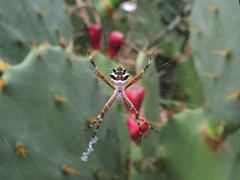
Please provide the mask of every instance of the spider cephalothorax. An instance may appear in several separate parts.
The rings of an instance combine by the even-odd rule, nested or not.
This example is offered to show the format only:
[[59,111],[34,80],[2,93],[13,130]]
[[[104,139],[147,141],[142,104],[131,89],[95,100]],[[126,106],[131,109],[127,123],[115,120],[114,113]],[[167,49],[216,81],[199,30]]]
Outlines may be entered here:
[[119,66],[119,68],[118,66],[115,70],[114,68],[113,71],[110,76],[112,76],[110,77],[114,80],[120,81],[118,80],[122,81],[126,81],[128,79],[129,75],[126,70]]

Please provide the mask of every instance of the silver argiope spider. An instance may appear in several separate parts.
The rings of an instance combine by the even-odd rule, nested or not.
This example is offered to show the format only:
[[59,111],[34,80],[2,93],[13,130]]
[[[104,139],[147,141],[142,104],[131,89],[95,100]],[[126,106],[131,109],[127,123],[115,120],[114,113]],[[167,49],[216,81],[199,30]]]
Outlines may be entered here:
[[105,105],[103,107],[100,113],[95,120],[91,122],[86,130],[90,128],[95,124],[97,123],[96,129],[95,129],[94,133],[93,138],[95,137],[105,115],[108,111],[111,106],[116,99],[124,102],[128,105],[129,105],[130,109],[135,115],[139,130],[139,134],[140,140],[141,143],[142,134],[143,136],[142,129],[140,123],[141,121],[151,129],[158,133],[145,119],[141,116],[132,103],[128,98],[125,93],[125,90],[140,79],[141,79],[144,74],[151,63],[153,59],[153,54],[150,58],[148,62],[144,67],[138,74],[133,77],[133,79],[128,82],[127,81],[129,77],[129,75],[127,71],[120,66],[115,69],[113,69],[111,75],[110,73],[111,81],[107,79],[104,75],[98,68],[94,62],[90,51],[88,49],[89,56],[89,60],[91,64],[91,65],[94,69],[97,76],[110,87],[114,90],[113,94],[109,99]]

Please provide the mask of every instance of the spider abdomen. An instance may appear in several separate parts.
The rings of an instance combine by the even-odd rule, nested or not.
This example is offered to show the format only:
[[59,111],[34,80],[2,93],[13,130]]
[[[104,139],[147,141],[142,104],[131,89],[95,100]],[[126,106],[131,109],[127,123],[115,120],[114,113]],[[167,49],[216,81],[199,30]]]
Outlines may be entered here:
[[126,86],[126,81],[117,80],[119,81],[115,80],[113,80],[114,85],[115,89],[116,90],[120,90],[124,91]]
[[119,100],[122,100],[123,98],[124,95],[125,97],[125,92],[124,92],[126,85],[126,81],[122,81],[118,80],[120,81],[114,80],[113,80],[115,91],[114,89],[114,93],[115,97]]
[[122,90],[115,90],[114,92],[114,96],[118,99],[116,100],[123,100],[124,95],[125,97],[125,92]]

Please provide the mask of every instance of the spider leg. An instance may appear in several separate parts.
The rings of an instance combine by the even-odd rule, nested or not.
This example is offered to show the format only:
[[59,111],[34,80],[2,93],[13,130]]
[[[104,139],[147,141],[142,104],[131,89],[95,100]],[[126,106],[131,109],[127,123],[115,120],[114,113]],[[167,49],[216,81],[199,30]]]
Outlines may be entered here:
[[89,129],[95,124],[99,121],[98,120],[97,118],[92,121],[94,122],[90,122],[90,123],[86,129],[85,130],[85,131]]
[[141,116],[139,117],[142,122],[147,126],[149,126],[147,127],[154,131],[158,133],[160,132],[154,128]]
[[125,88],[125,90],[140,79],[141,79],[144,74],[153,60],[155,58],[153,57],[154,55],[153,53],[150,57],[149,61],[148,62],[140,72],[141,73],[139,73],[133,77],[133,79],[129,82],[128,83]]
[[97,123],[97,125],[94,132],[93,137],[93,138],[95,137],[100,126],[106,113],[107,113],[113,102],[115,101],[116,97],[115,95],[112,95],[102,109],[100,113],[95,120],[91,123],[90,124],[87,129],[91,128],[93,125]]
[[140,131],[139,136],[140,134],[140,141],[141,143],[142,131],[140,124],[140,120],[141,121],[146,125],[152,130],[159,133],[159,131],[155,129],[142,117],[136,109],[134,105],[132,103],[128,98],[129,97],[124,96],[123,99],[125,102],[126,103],[129,105],[130,109],[135,115],[138,125]]
[[129,99],[125,96],[124,95],[123,100],[124,102],[130,106],[130,110],[135,114],[136,121],[139,129],[139,139],[141,144],[142,139],[142,135],[143,135],[142,129],[140,123],[140,117],[139,119],[140,115],[141,114],[139,114],[134,106]]
[[141,144],[143,134],[140,122],[140,118],[138,117],[141,116],[137,113],[135,113],[135,115],[137,122],[138,125],[140,138],[139,139]]
[[93,56],[92,56],[90,51],[88,48],[89,60],[90,62],[92,67],[93,67],[94,70],[97,76],[110,87],[113,89],[114,89],[114,87],[111,81],[109,81],[106,77],[98,68],[93,60]]

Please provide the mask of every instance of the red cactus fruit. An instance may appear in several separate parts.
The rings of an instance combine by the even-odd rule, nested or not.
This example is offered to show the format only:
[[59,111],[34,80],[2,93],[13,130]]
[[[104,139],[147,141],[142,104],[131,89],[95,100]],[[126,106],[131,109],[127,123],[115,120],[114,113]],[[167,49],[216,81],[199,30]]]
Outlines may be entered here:
[[[138,84],[137,85],[136,83],[131,86],[125,91],[126,95],[133,104],[137,110],[138,111],[140,111],[141,106],[144,96],[145,92],[143,87]],[[126,103],[125,105],[126,107],[128,112],[132,112],[130,110],[130,108]]]
[[109,45],[108,49],[108,53],[109,57],[113,58],[116,57],[121,47],[124,43],[124,36],[121,32],[115,31],[113,31],[113,33],[112,31],[108,37],[108,45]]
[[101,41],[102,33],[102,29],[101,25],[97,24],[88,24],[87,26],[88,34],[90,41],[92,49],[96,49],[100,50],[101,48]]
[[[135,114],[131,113],[131,115],[130,113],[127,119],[127,124],[129,132],[129,134],[131,138],[134,142],[137,142],[138,138],[139,138],[140,134],[139,135],[140,131],[136,120]],[[140,124],[141,128],[143,133],[147,132],[148,128],[148,127],[145,123],[141,121]],[[143,117],[144,119],[146,118],[144,117]]]

